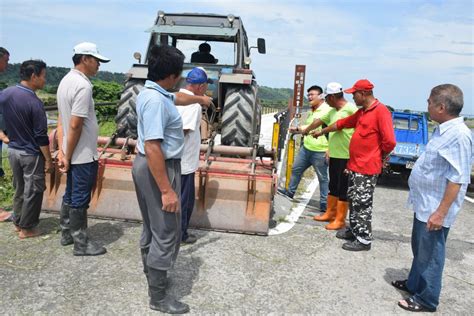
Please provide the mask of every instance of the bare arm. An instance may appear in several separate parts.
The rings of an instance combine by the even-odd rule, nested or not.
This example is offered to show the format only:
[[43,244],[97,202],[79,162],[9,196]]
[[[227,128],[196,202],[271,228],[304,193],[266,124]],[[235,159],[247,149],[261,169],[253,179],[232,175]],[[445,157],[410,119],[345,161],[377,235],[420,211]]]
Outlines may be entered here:
[[302,131],[302,133],[306,135],[307,134],[312,130],[313,130],[320,126],[324,124],[324,122],[323,121],[319,119],[314,119],[312,123],[305,127]]
[[51,153],[49,147],[50,146],[40,146],[40,149],[45,159],[45,172],[49,173],[50,172],[52,171],[52,160]]
[[312,130],[311,135],[316,138],[324,134],[328,134],[326,133],[337,131],[338,129],[336,125],[336,123],[333,124],[321,130],[317,131],[313,131]]
[[60,115],[58,115],[57,126],[56,133],[58,141],[58,154],[57,159],[59,164],[60,162],[60,167],[62,167],[62,160],[64,156],[64,152],[62,147],[63,143],[63,131],[62,120]]
[[63,167],[59,170],[64,173],[65,173],[69,170],[70,164],[71,159],[73,154],[81,135],[84,121],[84,118],[72,115],[70,120],[69,127],[67,135],[67,144],[66,151],[62,160]]
[[164,156],[161,149],[161,144],[159,140],[149,140],[145,141],[144,148],[148,166],[152,174],[154,179],[162,194],[162,198],[163,210],[169,212],[178,212],[180,208],[179,200],[177,195],[170,184],[166,169]]
[[177,105],[189,105],[191,104],[198,103],[206,107],[207,108],[211,104],[212,100],[210,97],[206,96],[201,96],[191,95],[184,93],[180,92],[176,92],[175,95],[176,96],[175,103]]
[[456,198],[461,188],[461,184],[459,184],[448,181],[444,195],[437,209],[429,218],[427,222],[427,229],[431,231],[433,230],[437,230],[441,229],[442,225],[447,214],[452,204]]

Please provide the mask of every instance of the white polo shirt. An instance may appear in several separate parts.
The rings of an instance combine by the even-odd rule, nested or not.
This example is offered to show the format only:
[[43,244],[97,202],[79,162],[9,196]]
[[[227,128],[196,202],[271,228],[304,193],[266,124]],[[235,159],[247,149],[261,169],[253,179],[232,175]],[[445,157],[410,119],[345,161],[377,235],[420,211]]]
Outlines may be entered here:
[[[185,133],[184,146],[184,151],[181,162],[181,174],[186,175],[195,172],[199,166],[199,159],[201,139],[200,132],[200,125],[202,113],[201,104],[195,103],[187,106],[177,106],[178,112],[180,113],[183,123],[183,130],[189,130]],[[180,89],[180,92],[191,95],[195,95],[192,92],[186,89]]]
[[64,135],[62,147],[64,152],[67,153],[67,138],[71,116],[73,115],[84,119],[82,130],[79,140],[72,155],[71,164],[80,164],[89,163],[98,159],[97,145],[98,127],[94,103],[92,95],[92,84],[86,75],[75,69],[71,69],[69,73],[61,80],[57,92],[57,99],[59,114],[61,117]]

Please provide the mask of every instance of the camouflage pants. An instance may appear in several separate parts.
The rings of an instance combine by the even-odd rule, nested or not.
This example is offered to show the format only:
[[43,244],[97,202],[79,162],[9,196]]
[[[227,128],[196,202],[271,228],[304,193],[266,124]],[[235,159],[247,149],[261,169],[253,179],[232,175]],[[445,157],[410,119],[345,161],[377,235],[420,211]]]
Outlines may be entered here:
[[372,208],[374,191],[378,175],[365,175],[350,171],[349,174],[349,179],[348,196],[350,212],[349,218],[351,231],[359,241],[365,244],[369,244],[372,239],[372,229],[371,225],[372,219]]

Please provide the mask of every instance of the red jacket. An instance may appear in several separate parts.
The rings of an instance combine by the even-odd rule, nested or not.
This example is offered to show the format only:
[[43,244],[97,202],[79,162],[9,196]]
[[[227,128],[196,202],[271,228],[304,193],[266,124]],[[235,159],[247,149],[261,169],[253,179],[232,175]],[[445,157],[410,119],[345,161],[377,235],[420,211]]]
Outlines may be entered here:
[[396,143],[391,115],[389,111],[380,101],[376,100],[374,104],[366,110],[360,109],[352,115],[336,122],[337,129],[350,128],[355,128],[355,131],[351,139],[349,147],[349,153],[350,157],[347,166],[349,170],[366,175],[371,175],[380,174],[382,169],[382,156],[390,153],[394,148]]

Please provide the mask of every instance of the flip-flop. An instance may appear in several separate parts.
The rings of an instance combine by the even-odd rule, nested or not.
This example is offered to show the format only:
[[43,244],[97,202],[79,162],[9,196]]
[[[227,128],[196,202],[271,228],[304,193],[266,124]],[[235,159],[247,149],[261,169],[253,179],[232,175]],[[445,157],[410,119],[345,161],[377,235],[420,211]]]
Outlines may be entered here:
[[410,293],[406,285],[407,284],[407,280],[395,280],[397,281],[392,281],[391,284],[393,286],[399,290],[404,291]]
[[409,297],[404,300],[407,304],[407,306],[405,306],[400,303],[401,301],[398,302],[398,306],[408,311],[415,312],[435,312],[436,310],[437,309],[432,309],[425,307],[417,302],[415,300],[413,297]]

